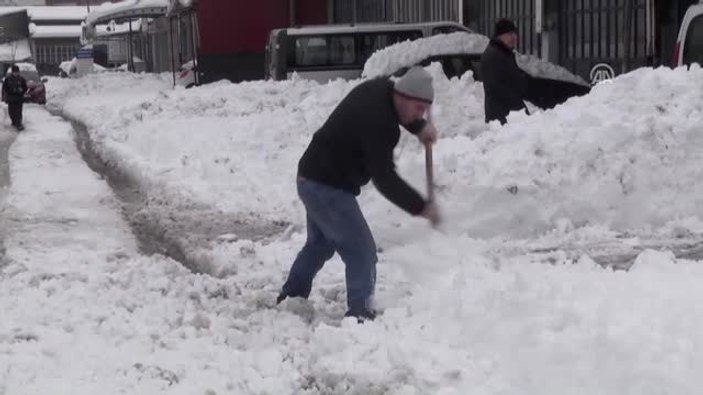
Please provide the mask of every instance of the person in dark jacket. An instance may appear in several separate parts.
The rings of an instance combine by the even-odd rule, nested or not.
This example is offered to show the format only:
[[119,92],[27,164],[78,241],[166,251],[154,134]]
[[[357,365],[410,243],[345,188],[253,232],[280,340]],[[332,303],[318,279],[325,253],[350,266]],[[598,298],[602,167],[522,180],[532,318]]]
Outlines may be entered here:
[[344,261],[347,293],[347,316],[355,317],[360,321],[376,318],[371,304],[375,285],[377,255],[375,241],[356,200],[362,186],[371,180],[382,195],[411,215],[422,216],[436,225],[439,221],[439,212],[436,204],[427,201],[397,174],[393,158],[393,151],[400,138],[400,124],[426,144],[436,142],[437,131],[434,126],[423,118],[434,98],[431,76],[423,68],[413,67],[395,83],[387,78],[378,78],[361,83],[344,98],[317,132],[300,160],[298,168],[297,189],[307,213],[307,241],[295,260],[277,300],[278,304],[288,297],[308,297],[316,274],[336,251]]
[[483,80],[485,96],[485,119],[487,123],[494,120],[499,120],[503,125],[507,122],[506,117],[511,111],[526,110],[524,99],[527,94],[527,75],[518,66],[513,52],[518,40],[517,28],[513,22],[507,19],[501,19],[496,23],[495,32],[481,58],[481,69]]
[[19,67],[16,65],[12,65],[12,73],[4,79],[2,87],[2,98],[8,105],[8,110],[13,126],[17,128],[20,131],[24,129],[22,122],[22,110],[25,94],[28,90],[26,81],[19,73]]

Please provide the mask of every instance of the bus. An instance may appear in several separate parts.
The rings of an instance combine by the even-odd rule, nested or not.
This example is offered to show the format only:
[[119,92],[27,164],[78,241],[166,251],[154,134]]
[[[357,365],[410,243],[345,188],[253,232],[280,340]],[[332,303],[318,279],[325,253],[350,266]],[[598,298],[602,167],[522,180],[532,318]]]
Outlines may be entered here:
[[406,24],[365,24],[343,25],[324,25],[277,29],[271,31],[266,45],[264,74],[267,79],[280,80],[289,79],[295,72],[299,77],[324,83],[337,78],[350,79],[360,78],[365,62],[373,52],[399,42],[435,35],[462,31],[471,33],[472,31],[459,23],[447,21]]

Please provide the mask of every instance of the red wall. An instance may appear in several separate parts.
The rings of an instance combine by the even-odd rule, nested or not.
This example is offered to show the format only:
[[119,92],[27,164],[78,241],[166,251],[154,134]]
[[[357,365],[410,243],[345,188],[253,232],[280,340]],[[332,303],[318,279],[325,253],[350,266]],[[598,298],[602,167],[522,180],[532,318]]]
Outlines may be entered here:
[[[269,31],[276,28],[289,26],[290,19],[289,12],[289,0],[198,0],[198,18],[201,42],[200,53],[263,52]],[[296,23],[314,24],[319,23],[325,23],[327,18],[326,0],[296,0]]]
[[302,25],[319,24],[323,24],[327,23],[327,0],[296,0],[296,19],[295,24]]

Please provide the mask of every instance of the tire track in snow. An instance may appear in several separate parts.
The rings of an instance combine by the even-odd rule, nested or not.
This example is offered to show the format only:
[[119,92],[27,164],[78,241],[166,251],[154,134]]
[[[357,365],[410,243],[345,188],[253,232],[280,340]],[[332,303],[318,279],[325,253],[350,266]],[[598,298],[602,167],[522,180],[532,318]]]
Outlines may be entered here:
[[52,113],[71,123],[76,144],[84,160],[93,171],[104,177],[122,204],[123,212],[138,241],[141,252],[147,254],[159,253],[178,261],[191,271],[220,277],[229,274],[213,265],[209,252],[211,242],[223,239],[245,239],[257,241],[264,241],[282,233],[289,225],[283,222],[261,222],[222,212],[211,207],[193,202],[175,203],[149,193],[148,188],[140,185],[140,180],[127,170],[120,168],[118,164],[104,159],[91,138],[86,126],[80,122],[70,118],[57,109],[49,109]]
[[[10,173],[8,156],[10,147],[12,144],[15,138],[14,134],[8,131],[3,130],[0,134],[0,201],[2,201],[10,184]],[[3,214],[0,214],[0,267],[5,266],[5,255],[6,255],[4,242],[6,229],[7,229],[6,222]],[[3,124],[7,123],[3,119]]]

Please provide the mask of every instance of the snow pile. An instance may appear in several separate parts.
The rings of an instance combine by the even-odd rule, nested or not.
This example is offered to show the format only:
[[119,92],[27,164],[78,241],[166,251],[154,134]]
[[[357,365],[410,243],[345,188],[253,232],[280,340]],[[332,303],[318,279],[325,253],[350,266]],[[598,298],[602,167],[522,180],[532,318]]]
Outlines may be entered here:
[[703,188],[697,180],[703,176],[700,126],[703,122],[703,70],[696,65],[690,69],[642,69],[617,78],[612,84],[597,85],[588,96],[573,99],[553,110],[531,116],[513,112],[504,128],[493,123],[489,132],[472,141],[461,137],[440,141],[436,150],[439,163],[438,182],[447,188],[444,200],[458,228],[475,235],[529,235],[560,227],[569,228],[597,224],[621,231],[646,227],[659,228],[669,221],[692,217],[703,219],[701,200]]
[[[490,40],[483,35],[463,32],[449,33],[395,44],[375,52],[366,62],[361,76],[368,78],[391,75],[402,68],[413,66],[428,58],[433,56],[453,54],[471,54],[482,55]],[[519,67],[533,76],[573,82],[579,84],[588,85],[585,81],[562,67],[542,60],[534,56],[521,54],[517,54],[516,59]]]

